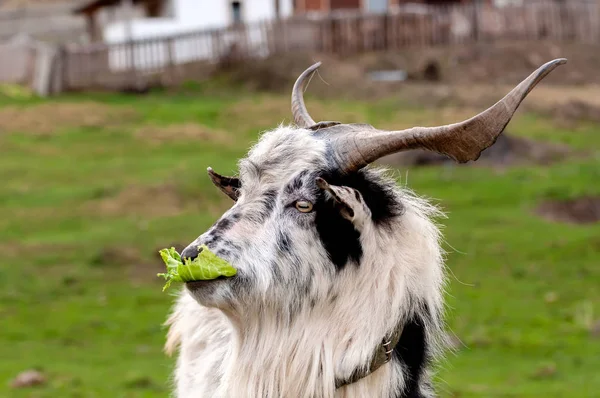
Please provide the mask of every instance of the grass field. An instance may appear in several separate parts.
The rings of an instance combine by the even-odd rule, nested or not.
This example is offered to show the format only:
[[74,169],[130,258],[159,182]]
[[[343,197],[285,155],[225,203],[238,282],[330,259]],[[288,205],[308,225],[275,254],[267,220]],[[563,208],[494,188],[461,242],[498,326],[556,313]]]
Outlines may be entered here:
[[[161,292],[162,282],[154,275],[162,269],[156,250],[174,243],[187,244],[207,228],[230,203],[210,183],[206,173],[207,165],[222,173],[235,172],[237,160],[262,131],[290,118],[288,96],[227,91],[218,96],[195,90],[173,94],[157,93],[141,97],[119,95],[69,96],[54,101],[1,99],[0,113],[0,262],[0,397],[166,397],[173,361],[162,354],[165,331],[161,325],[171,304],[171,296]],[[477,167],[425,168],[398,171],[399,182],[436,201],[450,216],[444,221],[450,274],[448,326],[463,343],[440,367],[438,381],[442,397],[595,397],[600,389],[600,224],[574,225],[546,222],[532,212],[539,201],[549,198],[567,198],[600,193],[600,157],[573,157],[551,166],[524,166],[501,170]],[[398,98],[366,103],[310,99],[309,107],[315,119],[373,123],[383,127],[455,121],[470,110],[435,110],[410,106]],[[513,133],[587,150],[600,148],[600,125],[581,122],[574,128],[556,127],[549,119],[520,111],[507,129]],[[8,385],[15,376],[26,369],[41,369],[48,377],[47,385],[15,390]]]

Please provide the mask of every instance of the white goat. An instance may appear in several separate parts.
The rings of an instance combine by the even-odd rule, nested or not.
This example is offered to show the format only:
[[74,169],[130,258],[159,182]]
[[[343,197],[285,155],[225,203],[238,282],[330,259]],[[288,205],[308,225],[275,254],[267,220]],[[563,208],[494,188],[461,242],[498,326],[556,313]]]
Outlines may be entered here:
[[179,352],[175,374],[175,396],[182,398],[211,397],[434,397],[429,366],[444,350],[443,311],[444,266],[439,231],[432,219],[439,214],[437,209],[398,186],[380,170],[364,167],[381,157],[401,150],[424,148],[442,153],[459,162],[477,160],[482,151],[493,144],[529,91],[565,59],[558,59],[542,66],[491,108],[464,122],[441,127],[425,128],[419,127],[403,131],[380,131],[368,125],[314,122],[306,110],[301,93],[308,78],[321,64],[314,64],[299,77],[292,91],[292,110],[297,127],[281,126],[264,134],[239,165],[239,177],[224,177],[208,169],[211,180],[236,203],[209,229],[183,250],[182,256],[192,258],[198,255],[198,246],[204,244],[239,270],[233,278],[186,283],[168,320],[167,353]]

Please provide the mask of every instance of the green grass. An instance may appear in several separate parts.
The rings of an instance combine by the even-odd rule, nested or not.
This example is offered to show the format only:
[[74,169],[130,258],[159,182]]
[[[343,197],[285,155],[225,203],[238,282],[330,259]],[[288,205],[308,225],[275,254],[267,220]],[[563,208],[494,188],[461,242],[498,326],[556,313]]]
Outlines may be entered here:
[[[43,116],[44,123],[53,122],[51,133],[36,134],[35,128],[10,130],[11,121],[4,121],[0,139],[0,249],[0,327],[0,397],[166,397],[173,361],[162,354],[165,331],[161,325],[171,304],[171,297],[161,292],[162,281],[154,276],[162,268],[155,251],[175,242],[188,243],[206,229],[229,203],[209,182],[205,170],[208,165],[225,174],[235,169],[236,163],[261,131],[289,119],[288,96],[225,92],[218,96],[191,92],[174,94],[158,93],[143,97],[112,95],[68,96],[53,101],[0,99],[0,107],[17,106],[26,118],[42,118],[34,106],[47,103],[51,110],[91,101],[90,112],[101,106],[133,112],[132,117],[106,117],[106,127],[63,121],[59,113]],[[448,213],[449,219],[443,220],[450,277],[448,296],[450,328],[465,344],[441,364],[438,382],[442,396],[471,397],[593,397],[600,391],[600,339],[591,333],[592,325],[600,319],[600,224],[569,225],[546,222],[531,213],[538,201],[548,198],[569,198],[584,194],[600,194],[600,159],[580,156],[547,167],[525,166],[502,171],[468,167],[410,169],[407,183],[401,170],[401,182],[424,196],[434,198]],[[410,125],[422,124],[437,114],[434,109],[400,108],[397,99],[378,103],[336,102],[309,99],[316,119]],[[565,143],[579,149],[600,148],[600,126],[583,123],[573,131],[560,128],[540,116],[519,112],[508,129],[516,134]],[[158,143],[133,134],[142,125],[164,126],[194,122],[214,131],[226,131],[230,136],[225,142],[178,137]],[[40,367],[48,376],[47,386],[15,390],[7,385],[20,371]],[[154,186],[166,193],[142,195]],[[127,201],[127,192],[143,192]]]

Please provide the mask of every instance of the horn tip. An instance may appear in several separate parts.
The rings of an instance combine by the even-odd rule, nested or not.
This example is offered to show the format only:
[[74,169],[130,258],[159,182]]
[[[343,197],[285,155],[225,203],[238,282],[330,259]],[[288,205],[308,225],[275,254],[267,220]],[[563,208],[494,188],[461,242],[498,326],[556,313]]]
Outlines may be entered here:
[[557,66],[566,64],[568,62],[567,58],[558,58],[548,62],[545,66],[545,68],[552,68],[557,67]]
[[309,74],[313,72],[317,69],[322,65],[322,61],[319,61],[315,63],[308,68],[307,69],[305,73]]

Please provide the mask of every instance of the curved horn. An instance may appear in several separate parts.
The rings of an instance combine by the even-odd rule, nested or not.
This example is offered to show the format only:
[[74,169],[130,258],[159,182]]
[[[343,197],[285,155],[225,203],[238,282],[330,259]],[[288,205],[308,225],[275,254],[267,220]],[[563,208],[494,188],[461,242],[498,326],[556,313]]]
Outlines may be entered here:
[[294,122],[300,127],[305,128],[316,124],[315,122],[310,116],[306,108],[303,97],[303,92],[309,76],[321,66],[321,62],[317,62],[304,71],[298,78],[294,84],[291,97],[292,111]]
[[390,131],[378,130],[370,126],[364,126],[351,128],[348,134],[336,134],[331,137],[331,141],[338,163],[342,170],[348,172],[355,171],[384,156],[401,151],[420,148],[440,153],[446,155],[460,163],[478,159],[482,151],[493,145],[511,119],[520,104],[530,91],[546,76],[558,66],[566,63],[567,59],[561,58],[549,62],[543,65],[534,72],[494,105],[481,113],[463,122],[437,127],[416,127],[399,131]]

